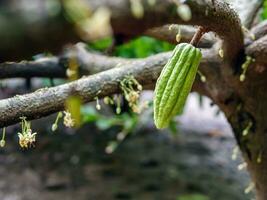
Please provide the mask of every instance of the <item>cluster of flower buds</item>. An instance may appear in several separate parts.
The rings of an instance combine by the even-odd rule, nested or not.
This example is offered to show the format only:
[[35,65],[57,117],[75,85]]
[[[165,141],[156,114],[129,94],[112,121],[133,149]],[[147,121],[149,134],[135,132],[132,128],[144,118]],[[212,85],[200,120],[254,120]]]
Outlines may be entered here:
[[73,127],[75,123],[73,118],[72,117],[70,112],[66,111],[64,111],[64,115],[65,114],[63,122],[66,127]]
[[132,111],[136,113],[140,113],[141,110],[140,109],[138,105],[139,95],[140,97],[140,92],[142,91],[142,87],[138,82],[133,76],[129,76],[120,82],[120,87],[122,90],[124,94],[125,98],[128,102],[130,107],[131,107]]
[[19,143],[22,148],[27,148],[31,146],[36,140],[36,138],[37,132],[32,133],[34,132],[32,132],[30,121],[29,123],[26,119],[26,117],[21,117],[22,122],[21,123],[22,130],[21,133],[19,131],[18,135],[19,139]]
[[255,62],[255,59],[251,58],[253,57],[247,56],[246,57],[246,61],[242,64],[241,69],[242,67],[242,72],[240,76],[240,80],[241,82],[245,81],[246,76],[246,72],[248,68],[251,63]]

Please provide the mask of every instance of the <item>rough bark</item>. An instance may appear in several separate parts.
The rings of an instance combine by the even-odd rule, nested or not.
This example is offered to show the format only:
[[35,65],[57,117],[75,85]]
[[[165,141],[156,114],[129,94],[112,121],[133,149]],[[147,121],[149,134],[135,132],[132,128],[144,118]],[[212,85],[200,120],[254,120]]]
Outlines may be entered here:
[[237,0],[232,2],[235,9],[237,13],[238,13],[243,25],[248,28],[252,27],[253,21],[255,19],[256,15],[260,9],[263,3],[263,1],[261,0]]
[[[119,88],[119,83],[128,75],[134,76],[145,88],[152,89],[160,73],[162,68],[168,60],[171,54],[169,53],[163,53],[158,55],[150,57],[146,59],[132,60],[125,60],[122,64],[119,59],[114,58],[112,66],[109,62],[109,67],[113,67],[115,68],[97,74],[82,78],[78,80],[62,85],[50,88],[41,89],[29,94],[16,96],[8,99],[0,100],[0,127],[2,127],[14,124],[20,121],[20,117],[24,116],[28,119],[37,119],[64,109],[64,104],[67,98],[73,95],[78,95],[82,98],[84,102],[94,101],[96,96],[100,98],[121,92]],[[204,57],[202,60],[201,65],[203,66],[202,71],[206,74],[207,78],[214,75],[214,73],[209,75],[210,69],[215,70],[218,63],[213,54],[203,51]],[[91,66],[96,69],[104,63],[107,57],[98,55],[100,56],[95,56]],[[207,95],[209,95],[199,80],[195,82],[200,84],[194,88],[200,92]]]
[[[175,44],[177,43],[176,36],[180,28],[180,32],[181,40],[178,42],[190,42],[193,36],[196,31],[196,29],[192,27],[188,26],[178,25],[173,24],[171,25],[165,25],[161,27],[158,27],[147,30],[144,34],[145,34],[149,36]],[[208,48],[212,47],[212,46],[216,40],[214,36],[210,34],[207,34],[202,37],[200,42],[197,47]],[[172,25],[172,29],[171,27]]]
[[251,31],[255,36],[255,39],[258,39],[264,36],[265,34],[266,36],[267,30],[267,21],[265,21],[267,20],[263,21],[252,28]]
[[[230,123],[233,128],[237,141],[240,147],[244,157],[248,165],[248,169],[250,173],[256,188],[257,200],[263,200],[267,198],[266,186],[267,176],[266,172],[267,162],[267,149],[266,144],[267,140],[266,133],[266,125],[267,115],[266,111],[267,109],[266,102],[263,100],[267,98],[266,92],[263,90],[267,83],[266,78],[266,71],[262,71],[255,73],[254,72],[258,69],[251,66],[250,71],[252,71],[247,78],[244,83],[240,83],[238,93],[238,100],[236,97],[235,109],[228,117]],[[249,123],[252,125],[247,134],[244,134],[244,130],[247,128]]]
[[[91,52],[86,49],[85,45],[80,43],[73,46],[66,50],[63,54],[58,57],[49,57],[34,61],[10,62],[0,63],[0,78],[24,78],[41,77],[62,78],[66,78],[66,72],[68,65],[69,60],[75,58],[79,65],[79,74],[80,76],[93,74],[117,67],[122,67],[132,63],[139,60],[145,60],[143,59],[130,59],[115,57],[111,57],[99,54],[95,52]],[[207,49],[202,49],[202,52],[204,52],[204,58],[206,66],[210,66],[210,62],[211,63],[217,62],[219,66],[220,59],[216,55],[213,49],[205,50]],[[171,54],[171,52],[167,52],[169,53],[160,54],[164,57],[168,58]]]
[[246,48],[246,54],[256,59],[257,62],[265,64],[267,63],[266,57],[267,59],[267,48],[266,50],[267,42],[267,36],[265,36],[257,40],[251,44]]

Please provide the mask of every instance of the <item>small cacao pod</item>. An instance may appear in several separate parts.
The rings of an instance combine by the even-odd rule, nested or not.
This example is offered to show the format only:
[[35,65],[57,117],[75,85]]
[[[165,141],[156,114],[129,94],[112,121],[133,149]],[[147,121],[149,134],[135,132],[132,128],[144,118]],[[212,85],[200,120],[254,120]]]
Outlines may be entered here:
[[175,115],[180,114],[183,110],[184,105],[192,87],[198,68],[201,58],[201,53],[199,49],[190,44],[185,43],[181,43],[176,46],[173,52],[172,56],[164,67],[157,81],[155,89],[154,100],[154,118],[155,124],[157,128],[164,128],[168,126],[171,120]]

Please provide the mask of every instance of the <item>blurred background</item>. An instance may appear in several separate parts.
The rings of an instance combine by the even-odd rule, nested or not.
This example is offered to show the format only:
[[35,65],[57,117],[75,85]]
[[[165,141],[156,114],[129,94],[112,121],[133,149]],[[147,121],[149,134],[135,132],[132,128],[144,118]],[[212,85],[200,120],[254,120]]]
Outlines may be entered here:
[[[154,126],[152,105],[153,91],[141,91],[138,103],[141,109],[139,114],[134,113],[122,95],[116,95],[105,100],[100,100],[81,106],[82,124],[81,128],[66,128],[60,119],[57,131],[52,131],[51,127],[56,118],[57,114],[31,122],[33,131],[38,133],[36,143],[33,148],[25,149],[20,148],[17,134],[20,130],[20,125],[15,125],[7,128],[6,145],[0,149],[0,200],[54,200],[59,199],[72,200],[175,200],[224,200],[228,199],[241,200],[251,199],[250,194],[245,194],[244,190],[249,184],[249,178],[247,172],[242,170],[242,160],[236,150],[236,145],[230,128],[223,114],[213,102],[207,98],[195,93],[191,94],[182,115],[174,119],[168,129],[158,130]],[[127,58],[143,58],[158,53],[172,50],[175,45],[148,37],[127,38],[122,36],[116,36],[116,42],[111,35],[112,31],[105,24],[109,14],[105,9],[99,10],[95,13],[91,13],[84,0],[0,0],[0,62],[11,61],[36,60],[52,56],[60,55],[68,48],[82,41],[88,51],[102,54]],[[68,82],[62,79],[36,78],[29,79],[16,78],[0,80],[0,99],[33,91],[41,87],[48,87]],[[265,18],[267,13],[263,7],[260,17]]]

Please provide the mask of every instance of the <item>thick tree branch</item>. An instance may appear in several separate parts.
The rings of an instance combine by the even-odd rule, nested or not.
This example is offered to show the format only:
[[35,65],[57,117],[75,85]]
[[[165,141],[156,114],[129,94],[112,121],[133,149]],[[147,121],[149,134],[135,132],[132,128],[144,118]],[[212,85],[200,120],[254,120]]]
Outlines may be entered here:
[[242,23],[246,28],[250,28],[256,15],[261,7],[263,3],[263,1],[261,0],[234,0],[234,1],[230,3],[232,3],[240,18]]
[[253,58],[255,58],[257,63],[262,63],[267,64],[267,59],[266,61],[267,55],[267,35],[255,41],[250,45],[246,48],[246,54],[252,57]]
[[[170,25],[164,25],[164,26],[151,29],[145,32],[146,35],[150,36],[173,43],[177,43],[176,38],[177,33],[179,28],[180,28],[181,34],[181,42],[190,42],[190,41],[194,34],[196,30],[195,28],[189,26],[177,25],[173,25],[174,27],[173,29],[169,29]],[[256,14],[262,5],[262,0],[241,0],[230,2],[232,3],[234,8],[237,12],[240,17],[242,23],[245,27],[250,28],[254,19]],[[206,34],[202,39],[199,45],[201,47],[210,47],[214,44],[215,40],[215,38],[210,35]],[[259,39],[259,35],[256,32],[255,36]],[[251,31],[254,32],[254,30]]]
[[266,58],[267,54],[267,35],[266,37],[267,31],[267,20],[266,20],[253,27],[250,32],[255,36],[254,41],[251,37],[247,37],[245,42],[246,44],[245,52],[247,55],[252,57],[255,58],[257,63],[265,64],[266,66],[267,62]]
[[186,22],[179,17],[176,11],[176,5],[171,1],[161,0],[157,0],[157,3],[153,6],[149,5],[145,0],[141,1],[144,8],[144,14],[143,18],[138,19],[134,17],[131,11],[129,1],[127,0],[119,0],[115,1],[103,0],[100,1],[88,0],[88,5],[94,9],[94,10],[101,6],[105,6],[109,8],[111,12],[111,22],[114,32],[129,35],[139,35],[152,28],[162,26],[166,24],[174,24],[197,25],[202,26],[208,30],[214,32],[221,37],[224,41],[225,58],[231,61],[239,54],[243,47],[243,34],[239,18],[233,9],[226,3],[222,1],[215,1],[214,5],[208,0],[198,1],[200,0],[186,0],[185,2],[190,8],[192,12],[192,19]]
[[[50,57],[42,58],[38,60],[34,61],[11,62],[0,63],[0,79],[11,78],[24,78],[41,77],[62,78],[66,78],[66,72],[68,65],[69,60],[75,58],[79,65],[80,75],[87,75],[97,73],[109,69],[113,68],[121,63],[126,64],[131,60],[121,58],[109,57],[92,52],[87,51],[82,43],[78,43],[77,45],[67,48],[63,54],[58,57]],[[95,63],[99,60],[101,60],[101,64]]]
[[20,77],[24,78],[39,77],[51,77],[58,78],[65,77],[66,72],[66,68],[62,65],[60,65],[60,60],[56,57],[51,57],[53,58],[48,58],[42,59],[35,61],[24,61],[16,63],[17,62],[9,62],[1,63],[0,66],[0,77],[1,79],[8,78],[15,78]]
[[[35,61],[24,61],[17,63],[13,62],[9,62],[0,64],[0,78],[22,78],[41,77],[62,78],[66,78],[66,70],[68,65],[68,61],[73,58],[77,59],[79,66],[80,76],[85,75],[89,75],[104,71],[113,68],[117,67],[121,67],[143,59],[128,59],[115,57],[111,57],[99,54],[93,52],[87,51],[82,43],[80,43],[66,50],[61,56],[57,57],[50,57],[42,59]],[[214,52],[212,49],[208,50],[203,49],[204,53],[206,66],[210,66],[208,59],[209,58],[212,64],[215,60],[220,65],[215,55],[211,54]],[[161,55],[171,55],[171,52]]]
[[[191,40],[196,31],[196,29],[192,27],[188,26],[172,24],[173,25],[165,25],[161,27],[158,27],[147,30],[144,34],[161,40],[167,41],[174,44],[177,44],[176,36],[180,28],[180,32],[181,40],[178,42],[185,42],[189,43]],[[204,48],[210,48],[214,43],[216,41],[214,37],[210,34],[205,34],[202,38],[198,46]]]
[[262,37],[267,34],[267,20],[264,21],[258,24],[251,29],[251,31],[255,36],[256,39],[260,39],[258,38]]
[[[0,127],[6,126],[17,123],[20,119],[19,118],[23,116],[27,117],[29,120],[43,117],[58,111],[64,109],[65,100],[70,96],[75,94],[81,96],[84,102],[94,101],[95,96],[102,97],[121,92],[119,88],[119,82],[124,79],[128,75],[133,75],[145,88],[149,88],[153,87],[163,67],[166,63],[171,55],[171,53],[163,53],[143,59],[127,61],[128,64],[113,61],[113,67],[115,68],[84,78],[82,78],[76,81],[62,85],[50,88],[37,90],[36,92],[24,95],[12,97],[13,98],[5,99],[0,101]],[[214,55],[208,51],[203,51],[203,58],[201,64],[201,71],[206,75],[208,79],[214,75],[210,73],[210,69],[214,70],[218,69],[218,62]],[[96,55],[93,62],[95,67],[99,66],[108,59],[106,56]],[[205,94],[205,88],[195,87],[201,92]],[[120,63],[123,67],[117,67]]]

